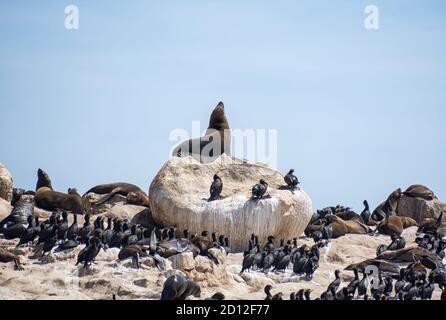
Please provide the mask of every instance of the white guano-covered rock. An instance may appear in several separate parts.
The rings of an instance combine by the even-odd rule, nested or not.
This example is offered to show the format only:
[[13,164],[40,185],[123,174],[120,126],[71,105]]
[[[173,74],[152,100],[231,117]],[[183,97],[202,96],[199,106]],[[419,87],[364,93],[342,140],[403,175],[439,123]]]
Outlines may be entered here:
[[[291,191],[284,188],[284,183],[282,174],[266,165],[251,163],[232,157],[223,155],[211,163],[203,164],[190,157],[172,158],[160,170],[150,186],[150,202],[153,218],[157,223],[167,226],[175,226],[179,229],[187,228],[193,233],[200,233],[204,230],[211,232],[217,232],[229,237],[231,244],[231,252],[239,252],[244,250],[252,233],[258,235],[261,241],[266,241],[267,236],[272,235],[278,238],[291,239],[302,234],[311,218],[312,212],[312,202],[309,196],[301,189]],[[218,174],[222,179],[224,185],[220,200],[208,202],[209,190],[214,174]],[[251,200],[251,188],[263,178],[269,185],[266,198],[259,200]]]

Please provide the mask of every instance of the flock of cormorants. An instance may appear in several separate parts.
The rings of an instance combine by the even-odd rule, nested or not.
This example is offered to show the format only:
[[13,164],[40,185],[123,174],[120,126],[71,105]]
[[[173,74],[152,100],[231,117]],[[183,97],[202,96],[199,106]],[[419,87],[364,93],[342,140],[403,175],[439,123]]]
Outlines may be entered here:
[[[273,236],[268,237],[267,242],[261,244],[257,235],[253,234],[244,253],[241,273],[249,271],[270,272],[283,272],[291,268],[294,275],[300,276],[307,281],[311,280],[320,263],[320,249],[328,245],[332,239],[340,237],[349,233],[374,235],[378,233],[389,235],[393,241],[388,245],[380,245],[377,249],[377,257],[346,269],[354,271],[355,278],[346,286],[341,288],[340,270],[335,271],[335,279],[318,299],[323,300],[336,300],[367,299],[382,300],[397,299],[401,300],[430,299],[437,284],[442,291],[441,298],[445,299],[446,278],[444,266],[441,262],[445,255],[446,241],[439,229],[442,224],[442,215],[436,219],[426,219],[419,224],[411,218],[396,216],[394,199],[402,192],[397,190],[389,196],[386,202],[372,213],[366,200],[364,209],[359,215],[347,207],[339,206],[316,210],[304,234],[314,240],[314,246],[298,245],[297,238],[286,241],[282,239],[277,246]],[[139,258],[151,256],[159,270],[165,270],[164,259],[183,252],[192,252],[194,257],[198,255],[206,256],[215,263],[220,263],[210,249],[217,248],[225,252],[230,251],[229,237],[204,231],[200,234],[190,235],[187,229],[178,238],[176,228],[145,228],[137,224],[131,224],[128,220],[109,217],[105,219],[99,216],[92,223],[90,214],[84,214],[84,225],[78,225],[78,213],[72,210],[73,222],[69,224],[69,209],[55,208],[48,220],[42,221],[33,215],[34,193],[14,190],[12,204],[14,208],[10,215],[0,223],[0,233],[6,239],[19,239],[17,246],[35,246],[35,257],[43,257],[47,254],[73,249],[80,245],[85,245],[78,255],[76,264],[88,268],[94,261],[101,249],[119,248],[118,260],[132,259],[135,267],[140,268]],[[199,285],[183,276],[174,275],[165,282],[162,299],[184,299],[189,296],[199,296]],[[71,205],[66,198],[59,199],[57,193],[53,192],[49,178],[43,171],[39,170],[38,189],[44,189],[45,193],[52,192],[50,199]],[[418,226],[416,242],[418,251],[406,248],[406,241],[401,235],[404,229],[411,226]],[[392,263],[392,258],[385,259],[391,252],[398,254],[413,254],[413,262],[404,268]],[[223,180],[215,174],[210,190],[209,202],[219,199],[223,188]],[[14,262],[16,270],[23,270],[19,257],[5,249],[0,249],[0,262]],[[252,188],[252,199],[263,199],[269,186],[263,179]],[[299,182],[293,169],[283,178],[290,191],[298,188]],[[302,289],[290,295],[290,300],[311,300],[311,289]],[[271,294],[272,287],[265,288],[266,300],[283,300],[283,293]],[[217,293],[211,299],[224,299],[224,295]],[[76,196],[78,192],[71,188],[68,196]],[[385,266],[381,268],[370,269],[369,266]],[[100,200],[110,199],[110,194]],[[124,188],[111,192],[118,193]],[[171,287],[181,285],[181,289]],[[364,277],[358,277],[361,271]]]

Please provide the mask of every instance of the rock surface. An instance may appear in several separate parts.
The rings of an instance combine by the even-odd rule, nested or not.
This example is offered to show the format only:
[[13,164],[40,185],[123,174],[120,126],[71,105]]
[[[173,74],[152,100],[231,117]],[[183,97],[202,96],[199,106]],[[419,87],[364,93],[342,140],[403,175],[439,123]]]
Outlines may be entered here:
[[[223,155],[212,163],[205,164],[198,162],[191,157],[172,158],[160,170],[150,186],[150,204],[154,220],[160,224],[167,226],[175,226],[179,229],[187,228],[193,233],[200,233],[205,230],[229,236],[231,243],[231,252],[238,252],[243,251],[252,232],[258,235],[261,241],[265,241],[269,235],[290,239],[300,235],[306,227],[312,216],[312,202],[309,196],[301,189],[297,189],[293,192],[280,189],[284,186],[283,176],[278,172],[265,165],[250,163]],[[251,200],[251,189],[261,178],[270,184],[267,193],[270,197],[260,200]],[[208,202],[210,186],[216,173],[222,178],[224,185],[220,200]]]
[[[13,299],[110,299],[115,293],[118,300],[159,299],[165,279],[174,273],[184,273],[198,281],[202,289],[202,298],[210,297],[217,291],[223,292],[227,299],[263,300],[265,296],[263,292],[265,285],[269,284],[273,286],[272,294],[282,292],[286,301],[291,293],[303,289],[312,289],[311,298],[318,298],[334,279],[334,270],[341,270],[341,287],[347,285],[353,278],[353,272],[344,270],[348,265],[376,257],[376,247],[380,244],[390,244],[390,237],[381,235],[374,237],[366,235],[348,235],[332,241],[330,247],[321,250],[320,268],[316,271],[312,281],[292,275],[291,271],[265,274],[261,272],[253,271],[240,274],[243,254],[229,254],[225,259],[225,264],[219,266],[211,265],[206,257],[197,257],[194,263],[194,268],[188,271],[172,270],[161,272],[154,266],[151,258],[142,259],[141,270],[130,268],[131,260],[117,262],[118,249],[110,249],[105,252],[101,251],[91,269],[87,272],[81,267],[75,267],[75,258],[83,246],[64,254],[57,253],[51,263],[42,263],[30,257],[34,254],[30,248],[22,248],[14,253],[21,255],[22,266],[26,269],[21,272],[13,271],[13,263],[0,263],[0,300]],[[417,227],[412,227],[404,231],[403,236],[409,243],[413,243]],[[0,239],[0,247],[13,250],[18,242]],[[299,239],[298,244],[313,245],[312,239]],[[433,298],[439,300],[441,292],[436,285]]]
[[0,198],[1,198],[9,202],[11,202],[12,198],[13,180],[11,175],[9,171],[0,163]]
[[7,201],[1,198],[0,199],[0,221],[1,221],[5,218],[10,214],[12,210],[12,206],[11,206],[10,202]]
[[[398,202],[397,211],[397,215],[411,217],[419,223],[426,218],[438,218],[441,212],[446,212],[446,204],[437,199],[431,200],[427,200],[420,198],[414,198],[402,195]],[[446,223],[446,214],[443,217],[443,223]]]
[[93,205],[105,195],[101,195],[93,193],[89,193],[83,197],[82,202],[83,200],[83,205],[85,212],[86,212],[92,215],[97,215],[105,213],[111,209],[118,204],[124,204],[127,202],[127,198],[123,196],[118,194],[114,196],[109,200],[102,204],[98,205]]

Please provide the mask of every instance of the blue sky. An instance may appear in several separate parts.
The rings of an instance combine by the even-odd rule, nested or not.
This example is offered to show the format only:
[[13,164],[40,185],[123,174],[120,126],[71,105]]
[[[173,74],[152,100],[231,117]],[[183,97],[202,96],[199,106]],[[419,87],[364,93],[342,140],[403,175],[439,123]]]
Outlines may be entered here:
[[[132,182],[147,190],[151,180],[164,163],[173,144],[168,139],[171,130],[177,128],[190,129],[192,120],[200,120],[206,126],[210,112],[219,100],[224,100],[231,127],[278,129],[278,166],[282,172],[294,167],[304,189],[312,196],[315,208],[342,203],[361,211],[363,199],[368,199],[374,206],[396,188],[418,183],[429,185],[442,199],[446,199],[446,62],[446,3],[441,1],[306,1],[78,1],[0,1],[0,160],[13,174],[16,186],[34,189],[37,168],[42,167],[51,175],[55,189],[65,191],[69,187],[76,187],[82,192],[96,184],[117,181]],[[364,27],[364,7],[373,3],[380,8],[380,31],[367,31]],[[78,5],[80,13],[80,30],[70,32],[64,28],[64,7],[70,4]]]

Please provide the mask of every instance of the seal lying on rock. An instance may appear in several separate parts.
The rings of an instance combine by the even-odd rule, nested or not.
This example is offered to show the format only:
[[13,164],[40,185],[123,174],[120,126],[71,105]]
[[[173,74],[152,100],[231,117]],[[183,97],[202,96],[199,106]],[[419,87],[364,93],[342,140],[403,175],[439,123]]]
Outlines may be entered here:
[[46,210],[53,211],[57,209],[62,209],[67,210],[73,212],[77,214],[83,214],[82,200],[76,189],[69,189],[67,194],[59,192],[54,191],[52,187],[50,178],[42,169],[38,169],[38,181],[36,187],[35,204],[40,208]]
[[368,234],[373,232],[369,227],[357,220],[351,220],[345,221],[339,217],[335,215],[329,215],[325,218],[327,219],[332,230],[332,238],[338,238],[347,234]]
[[0,261],[1,263],[14,262],[14,269],[20,271],[24,270],[20,263],[19,257],[7,250],[2,248],[0,248]]
[[402,234],[403,230],[412,226],[418,226],[417,222],[413,219],[408,217],[396,216],[386,216],[385,219],[380,222],[377,226],[376,231],[382,234],[391,235],[395,235],[399,236]]
[[431,200],[438,199],[435,195],[434,192],[425,186],[421,185],[411,185],[406,191],[401,194],[403,194],[410,197],[418,198],[422,198],[427,200]]
[[92,188],[86,192],[83,196],[84,197],[89,193],[105,195],[94,204],[99,205],[104,203],[112,198],[118,194],[127,197],[127,203],[131,204],[149,207],[149,198],[138,186],[131,184],[119,182],[118,183],[114,183],[98,185]]
[[161,300],[185,300],[187,297],[192,296],[199,298],[201,295],[201,290],[198,284],[192,280],[188,280],[185,276],[177,274],[170,277],[165,281],[163,289],[161,296]]
[[208,129],[203,137],[188,140],[181,143],[173,149],[172,156],[184,156],[191,155],[199,161],[210,162],[206,160],[213,160],[224,153],[230,154],[231,136],[229,124],[225,114],[224,103],[220,101],[213,111],[210,118]]

